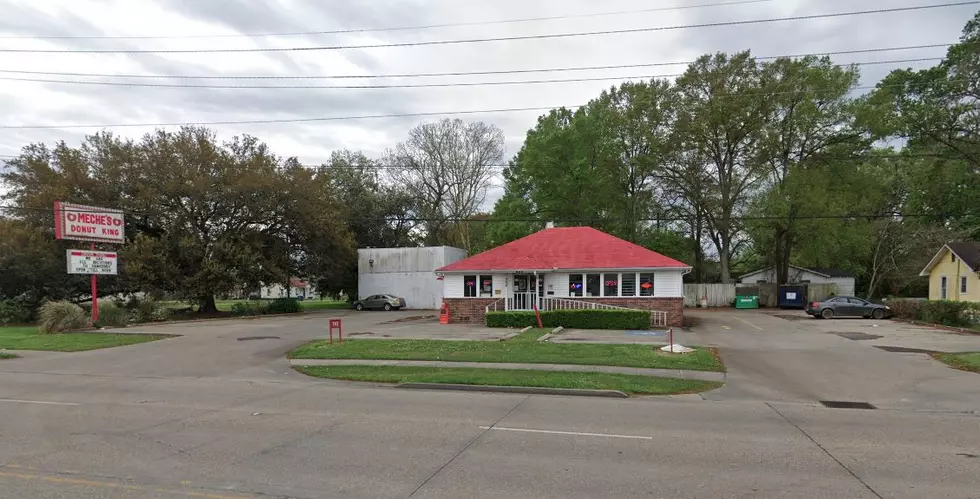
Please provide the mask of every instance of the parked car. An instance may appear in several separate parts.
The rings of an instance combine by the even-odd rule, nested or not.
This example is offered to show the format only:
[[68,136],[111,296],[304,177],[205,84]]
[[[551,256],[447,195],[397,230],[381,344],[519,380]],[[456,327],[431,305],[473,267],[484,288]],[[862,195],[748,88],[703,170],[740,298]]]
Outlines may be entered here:
[[819,301],[810,302],[805,312],[815,318],[830,319],[837,317],[857,317],[872,318],[880,320],[893,315],[889,306],[873,303],[859,298],[846,296],[838,296]]
[[386,294],[373,295],[363,299],[353,302],[352,307],[357,310],[374,309],[382,309],[386,311],[401,309],[405,307],[406,303],[405,299]]

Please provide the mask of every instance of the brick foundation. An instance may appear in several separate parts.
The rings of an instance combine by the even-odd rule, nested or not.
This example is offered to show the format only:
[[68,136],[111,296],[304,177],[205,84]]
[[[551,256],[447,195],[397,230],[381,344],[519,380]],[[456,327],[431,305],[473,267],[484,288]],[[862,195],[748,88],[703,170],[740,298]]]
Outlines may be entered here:
[[[683,323],[683,298],[595,298],[577,297],[572,299],[579,301],[593,302],[622,307],[636,309],[667,312],[667,321],[669,327],[681,327]],[[450,315],[450,323],[469,324],[485,324],[485,310],[487,306],[499,300],[499,298],[450,298],[444,300],[448,304]]]
[[450,317],[450,323],[467,324],[481,324],[485,323],[485,310],[487,306],[500,300],[499,298],[448,298],[444,300],[448,305]]
[[579,301],[592,302],[627,308],[667,312],[667,325],[671,327],[679,327],[683,326],[683,298],[642,298],[638,297],[628,298],[599,298],[575,297],[574,300]]

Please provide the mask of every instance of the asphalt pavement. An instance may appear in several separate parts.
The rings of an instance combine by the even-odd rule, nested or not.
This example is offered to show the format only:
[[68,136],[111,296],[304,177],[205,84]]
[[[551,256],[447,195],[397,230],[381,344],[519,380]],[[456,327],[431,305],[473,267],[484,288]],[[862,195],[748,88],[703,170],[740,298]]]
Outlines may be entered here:
[[[335,498],[458,498],[462,497],[543,498],[646,497],[658,498],[807,497],[873,498],[980,497],[980,399],[962,383],[976,375],[951,370],[921,354],[890,353],[802,322],[765,315],[712,315],[683,340],[716,344],[731,367],[728,387],[705,395],[620,400],[433,391],[401,391],[384,386],[311,379],[293,372],[283,354],[298,344],[327,333],[326,314],[282,319],[205,323],[145,328],[147,332],[183,333],[181,338],[93,352],[33,355],[0,363],[0,498]],[[345,329],[380,332],[384,323],[412,313],[362,314],[343,312]],[[830,409],[818,403],[825,396],[859,397],[881,405],[876,410]],[[835,391],[831,386],[848,379],[852,386]],[[484,334],[459,327],[453,335]],[[875,385],[886,395],[874,397]],[[900,379],[884,383],[889,373]]]

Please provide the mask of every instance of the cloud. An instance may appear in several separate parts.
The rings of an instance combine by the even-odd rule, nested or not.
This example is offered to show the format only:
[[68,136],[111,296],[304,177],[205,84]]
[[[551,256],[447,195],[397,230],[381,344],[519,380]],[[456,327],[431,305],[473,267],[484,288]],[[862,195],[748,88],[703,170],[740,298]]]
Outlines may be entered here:
[[[299,76],[501,70],[644,63],[691,60],[704,53],[750,49],[759,56],[953,42],[974,12],[969,6],[911,12],[738,26],[557,39],[454,45],[326,51],[221,54],[3,54],[3,69],[50,71],[229,76]],[[114,87],[0,81],[0,120],[1,124],[116,123],[240,120],[342,116],[583,104],[616,81],[531,85],[401,89],[262,90]],[[566,0],[467,2],[448,0],[373,0],[367,3],[344,0],[245,0],[233,1],[159,0],[148,2],[78,0],[68,3],[51,0],[8,0],[0,17],[0,35],[66,36],[70,35],[183,36],[314,31],[441,24],[651,8],[644,0]],[[0,46],[15,48],[241,48],[384,43],[651,27],[895,7],[891,0],[868,0],[864,2],[784,0],[743,5],[519,23],[378,32],[250,38],[0,40]],[[405,138],[412,126],[439,117],[286,124],[215,126],[221,139],[248,132],[268,142],[278,154],[318,163],[340,148],[361,149],[376,157]],[[457,82],[605,76],[630,77],[682,72],[683,65],[652,68],[518,75],[372,80],[147,80],[168,83],[288,84]],[[6,130],[0,137],[0,154],[14,154],[28,142],[79,141],[94,128],[55,130]],[[515,154],[539,113],[525,112],[466,116],[498,125],[507,135],[508,156]],[[839,56],[834,59],[849,62],[941,56],[944,49]],[[864,84],[872,84],[900,64],[862,67]],[[151,129],[120,128],[118,134],[137,137]],[[660,2],[656,7],[683,6],[687,1]],[[488,193],[488,205],[501,194],[499,188]],[[924,67],[931,63],[910,63],[905,66]]]

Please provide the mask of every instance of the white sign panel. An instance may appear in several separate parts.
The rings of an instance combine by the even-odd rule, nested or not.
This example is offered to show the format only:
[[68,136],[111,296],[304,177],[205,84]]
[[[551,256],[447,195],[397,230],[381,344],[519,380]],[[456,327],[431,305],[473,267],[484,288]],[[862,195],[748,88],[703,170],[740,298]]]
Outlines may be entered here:
[[797,293],[791,292],[787,292],[786,294],[786,298],[789,300],[796,300],[797,298]]
[[57,239],[66,239],[97,242],[125,243],[123,211],[68,203],[55,202],[55,226]]
[[82,250],[67,250],[68,274],[86,274],[109,275],[117,275],[117,267],[118,257],[117,253],[113,252]]

